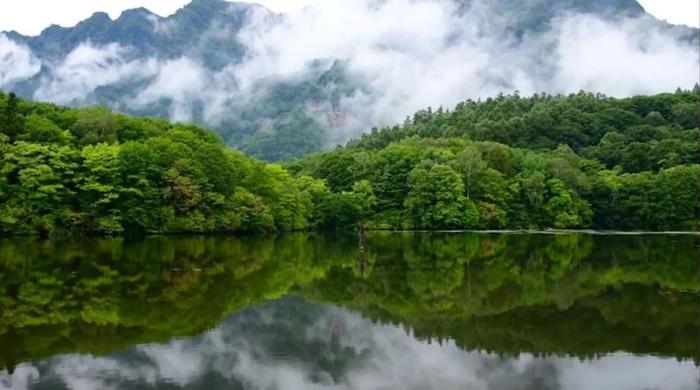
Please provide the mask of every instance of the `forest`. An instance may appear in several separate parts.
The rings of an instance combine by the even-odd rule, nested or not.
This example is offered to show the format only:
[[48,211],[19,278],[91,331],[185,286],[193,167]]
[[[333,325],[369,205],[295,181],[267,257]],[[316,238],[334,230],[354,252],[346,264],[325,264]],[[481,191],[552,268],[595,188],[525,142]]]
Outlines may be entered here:
[[302,175],[292,176],[280,166],[253,160],[225,147],[218,135],[199,127],[148,118],[136,118],[114,113],[104,108],[69,109],[20,99],[11,94],[0,96],[0,232],[15,234],[34,233],[44,235],[59,232],[102,235],[163,233],[258,232],[301,230],[314,227],[319,218],[315,213],[330,194],[323,181]]
[[453,110],[424,110],[407,119],[403,125],[376,129],[343,147],[329,153],[311,155],[287,165],[290,171],[323,179],[334,193],[371,193],[361,218],[371,227],[381,229],[508,229],[579,228],[639,230],[697,230],[700,183],[700,87],[690,91],[617,99],[584,92],[567,96],[536,95],[526,98],[515,95],[461,103]]
[[264,232],[354,228],[359,222],[371,229],[405,230],[585,228],[639,230],[697,230],[700,181],[700,87],[690,91],[618,99],[587,93],[564,96],[536,95],[526,98],[515,95],[460,103],[454,110],[428,109],[417,113],[400,126],[378,129],[331,152],[314,154],[281,165],[262,162],[227,148],[218,135],[200,127],[157,119],[131,117],[100,107],[75,109],[24,100],[12,94],[0,93],[0,233],[49,235],[58,233],[108,235],[139,234]]

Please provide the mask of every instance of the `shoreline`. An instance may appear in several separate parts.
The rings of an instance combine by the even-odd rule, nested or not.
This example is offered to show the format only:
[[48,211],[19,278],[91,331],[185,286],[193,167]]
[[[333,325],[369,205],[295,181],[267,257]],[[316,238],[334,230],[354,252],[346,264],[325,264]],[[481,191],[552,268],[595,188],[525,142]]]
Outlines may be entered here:
[[[471,230],[467,229],[425,230],[404,230],[372,229],[366,228],[366,233],[411,234],[475,234],[482,235],[491,234],[514,235],[566,235],[579,234],[595,236],[700,236],[700,231],[638,231],[577,229],[546,229],[542,230],[512,229]],[[248,233],[214,232],[204,233],[190,232],[168,233],[150,233],[135,236],[123,235],[58,234],[45,237],[33,234],[14,234],[6,235],[0,234],[0,240],[18,238],[30,238],[46,240],[57,239],[104,239],[109,238],[140,239],[155,237],[229,237],[246,238],[267,237],[301,233],[312,234],[354,234],[353,229],[328,232],[311,230],[307,231],[291,231],[260,233]]]
[[422,233],[432,233],[455,234],[469,233],[478,234],[540,234],[545,235],[568,234],[606,235],[613,236],[617,235],[621,236],[664,235],[681,235],[700,236],[700,231],[629,231],[607,230],[601,230],[583,229],[579,230],[573,229],[551,229],[539,230],[517,229],[491,230],[373,230],[369,229],[370,232],[376,232],[381,231],[401,234]]

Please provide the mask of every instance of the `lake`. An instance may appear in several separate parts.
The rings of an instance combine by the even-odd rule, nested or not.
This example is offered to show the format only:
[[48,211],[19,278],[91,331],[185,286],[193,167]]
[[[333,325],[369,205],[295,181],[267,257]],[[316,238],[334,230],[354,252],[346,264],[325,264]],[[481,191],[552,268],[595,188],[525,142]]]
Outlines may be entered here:
[[154,237],[138,241],[121,239],[45,240],[18,238],[0,240],[0,389],[601,389],[700,389],[700,237],[692,235],[629,235],[461,233],[371,233],[361,242],[356,235],[294,234],[270,237]]

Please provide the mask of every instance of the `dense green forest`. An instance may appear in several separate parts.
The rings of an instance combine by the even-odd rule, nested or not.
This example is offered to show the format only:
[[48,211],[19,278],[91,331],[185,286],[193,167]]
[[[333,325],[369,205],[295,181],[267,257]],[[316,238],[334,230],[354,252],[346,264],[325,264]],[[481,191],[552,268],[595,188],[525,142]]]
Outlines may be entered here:
[[[483,349],[514,357],[523,352],[588,357],[624,350],[633,353],[652,353],[697,360],[699,313],[697,294],[700,290],[696,257],[697,236],[599,236],[583,234],[532,235],[514,234],[434,234],[428,235],[369,233],[365,263],[360,262],[356,237],[352,234],[334,236],[308,233],[286,235],[247,237],[151,237],[141,241],[110,238],[71,241],[7,239],[0,243],[0,368],[65,353],[108,354],[131,345],[158,342],[181,336],[194,335],[211,329],[230,314],[295,293],[313,302],[325,302],[355,310],[379,322],[399,324],[411,329],[418,339],[453,340],[464,350]],[[255,332],[261,345],[278,342],[273,350],[302,351],[291,344],[295,337],[274,337],[268,326],[290,327],[281,334],[300,335],[324,314],[307,303],[293,305],[275,321],[261,321],[242,327],[240,332]],[[319,358],[346,354],[317,353]]]
[[700,132],[698,124],[700,89],[669,94],[618,99],[584,93],[568,96],[503,96],[478,102],[468,101],[451,110],[421,111],[401,126],[376,130],[344,147],[325,154],[315,154],[284,166],[256,161],[226,147],[219,137],[199,127],[149,118],[130,117],[101,108],[71,109],[27,101],[0,92],[0,234],[50,234],[56,232],[95,234],[157,233],[256,232],[346,228],[362,222],[373,228],[404,229],[600,228],[605,229],[697,230],[700,178]]
[[371,194],[363,218],[374,228],[410,229],[588,228],[642,230],[698,229],[698,212],[700,185],[700,87],[691,91],[618,99],[586,93],[563,96],[535,95],[527,99],[516,95],[461,103],[452,111],[440,109],[420,111],[400,126],[378,129],[330,153],[312,155],[288,165],[291,171],[324,179],[331,190],[337,193],[360,190]]
[[292,177],[280,166],[256,161],[226,147],[216,134],[193,125],[175,124],[159,119],[129,117],[101,108],[70,109],[22,100],[13,95],[0,95],[0,232],[13,234],[65,232],[94,234],[208,232],[258,232],[311,229],[322,221],[321,211],[330,207],[325,203],[332,196],[322,181],[305,176]]

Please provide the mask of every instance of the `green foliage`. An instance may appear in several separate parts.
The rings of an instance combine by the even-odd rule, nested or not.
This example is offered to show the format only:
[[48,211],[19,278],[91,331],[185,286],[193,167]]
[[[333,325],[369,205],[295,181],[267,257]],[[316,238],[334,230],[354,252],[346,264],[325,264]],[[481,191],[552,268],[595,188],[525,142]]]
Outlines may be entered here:
[[148,118],[132,118],[102,108],[70,109],[26,101],[0,93],[0,234],[55,233],[120,234],[296,231],[315,228],[334,229],[350,228],[361,222],[374,229],[505,229],[582,228],[648,230],[697,230],[700,199],[700,159],[697,122],[692,121],[700,95],[700,90],[618,100],[582,93],[569,96],[498,97],[481,102],[463,102],[454,110],[420,111],[402,126],[377,131],[332,152],[312,155],[284,166],[263,163],[226,148],[218,136],[200,127]]
[[15,139],[21,133],[23,125],[21,113],[19,112],[18,101],[19,100],[13,92],[8,95],[0,94],[2,106],[0,121],[0,132],[6,136],[11,140]]
[[412,220],[415,227],[423,229],[456,228],[473,228],[478,226],[478,215],[475,205],[463,195],[464,191],[464,185],[459,175],[447,165],[426,163],[418,165],[411,173],[409,177],[409,184],[411,189],[405,202],[406,211]]
[[0,234],[50,234],[56,232],[94,234],[244,232],[259,232],[301,230],[316,226],[324,219],[319,210],[330,193],[319,179],[293,177],[280,166],[264,164],[227,149],[216,135],[198,127],[145,118],[130,118],[103,108],[67,109],[45,104],[22,101],[12,95],[0,95],[0,110],[3,114],[0,129]]
[[[471,142],[456,138],[438,139],[413,138],[393,143],[385,149],[369,152],[363,151],[362,168],[351,155],[352,149],[342,150],[319,156],[334,161],[334,169],[329,171],[323,162],[318,163],[319,155],[297,162],[293,167],[302,173],[325,179],[336,172],[353,172],[353,178],[372,188],[373,205],[364,216],[371,227],[389,229],[492,229],[515,228],[559,228],[616,227],[607,223],[594,224],[592,205],[599,164],[578,156],[570,148],[562,147],[550,152],[531,152],[489,142]],[[635,228],[654,228],[645,222]],[[697,198],[688,193],[690,205]],[[344,155],[344,159],[336,159],[336,154]],[[683,228],[693,228],[687,223],[683,223]]]
[[365,216],[371,226],[388,229],[452,229],[585,228],[641,230],[700,230],[700,156],[698,118],[700,103],[700,88],[692,91],[624,99],[615,99],[584,93],[568,96],[535,95],[531,98],[501,96],[481,102],[466,101],[452,111],[428,109],[417,113],[402,126],[377,130],[332,152],[313,155],[289,165],[295,172],[325,179],[335,191],[347,191],[354,182],[366,179],[372,187],[377,200],[370,215]]
[[416,136],[423,138],[446,138],[458,136],[477,141],[493,141],[513,147],[534,150],[555,149],[561,145],[568,145],[575,153],[588,158],[596,158],[611,168],[621,164],[627,172],[655,171],[673,164],[700,164],[700,148],[697,141],[700,136],[700,88],[690,91],[617,99],[583,92],[567,96],[534,95],[528,98],[501,95],[481,101],[468,101],[458,104],[453,111],[428,109],[418,112],[402,126],[377,129],[348,144],[349,149],[382,149],[391,143]]

